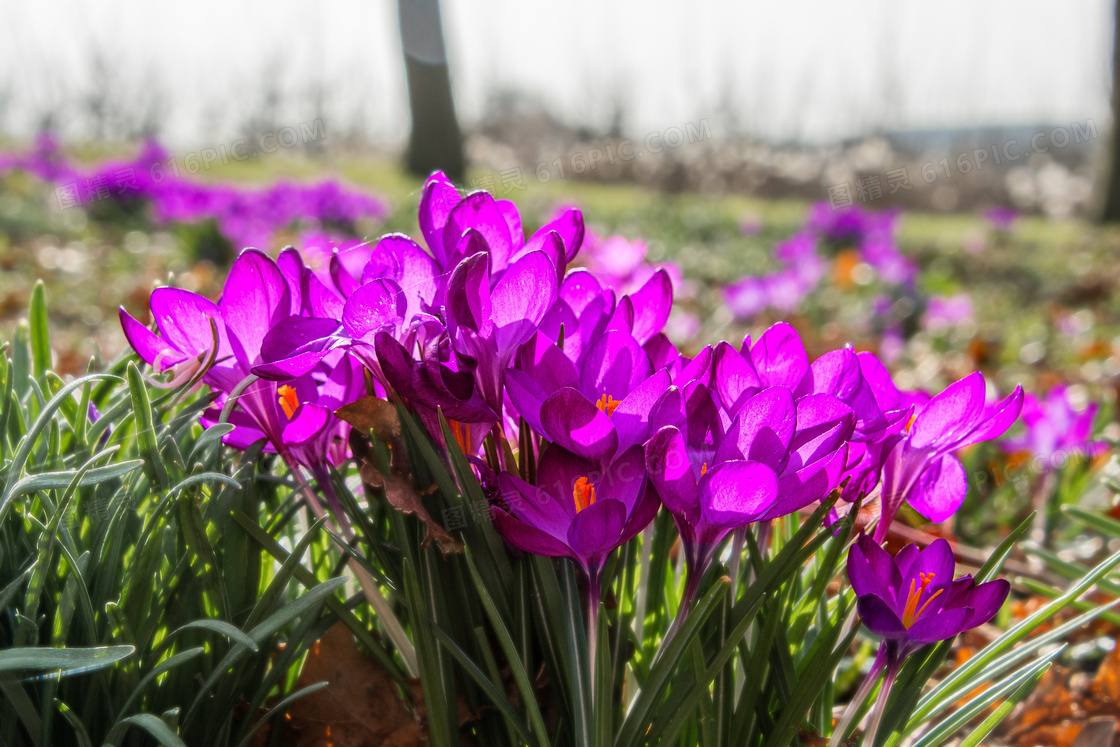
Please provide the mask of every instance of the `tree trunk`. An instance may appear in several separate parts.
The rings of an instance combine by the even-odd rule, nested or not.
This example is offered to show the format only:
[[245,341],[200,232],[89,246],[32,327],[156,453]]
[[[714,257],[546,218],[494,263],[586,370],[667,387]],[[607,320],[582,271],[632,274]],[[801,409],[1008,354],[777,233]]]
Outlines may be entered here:
[[399,22],[409,94],[412,125],[406,161],[409,171],[424,177],[440,168],[454,181],[462,181],[465,174],[465,163],[461,133],[456,119],[441,23],[439,0],[398,0]]
[[1114,22],[1114,43],[1112,63],[1113,76],[1111,98],[1112,120],[1110,131],[1108,158],[1108,170],[1101,216],[1102,222],[1120,222],[1120,0],[1117,0]]

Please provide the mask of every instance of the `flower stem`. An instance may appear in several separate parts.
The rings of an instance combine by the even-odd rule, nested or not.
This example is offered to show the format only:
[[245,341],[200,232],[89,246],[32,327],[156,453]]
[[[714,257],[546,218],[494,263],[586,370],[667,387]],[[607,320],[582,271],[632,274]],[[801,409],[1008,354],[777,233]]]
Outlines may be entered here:
[[597,631],[597,625],[600,603],[600,587],[601,579],[598,570],[590,573],[588,577],[587,622],[588,650],[588,667],[591,702],[594,706],[595,698],[597,647],[598,640]]
[[658,660],[661,654],[674,637],[687,618],[691,605],[695,598],[699,588],[700,581],[703,575],[696,566],[689,564],[686,570],[686,583],[679,606],[672,622],[661,642],[657,652],[654,657],[654,663]]
[[875,743],[877,732],[886,706],[890,691],[901,667],[902,658],[891,657],[891,661],[887,664],[884,679],[867,728],[864,734],[863,743],[866,747],[872,747]]
[[878,680],[886,661],[886,648],[881,646],[869,672],[849,703],[840,722],[834,730],[828,747],[838,747],[852,724],[862,705]]

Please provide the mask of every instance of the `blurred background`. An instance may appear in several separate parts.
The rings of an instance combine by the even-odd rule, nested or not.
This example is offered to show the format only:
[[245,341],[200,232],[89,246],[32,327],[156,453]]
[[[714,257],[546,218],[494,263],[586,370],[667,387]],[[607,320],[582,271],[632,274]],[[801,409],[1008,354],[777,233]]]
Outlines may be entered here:
[[[1108,125],[1113,7],[1108,1],[1090,0],[1061,10],[1046,2],[945,2],[929,6],[887,2],[690,3],[578,0],[560,7],[504,0],[442,1],[442,42],[422,2],[401,2],[417,9],[409,53],[424,64],[446,61],[469,164],[496,172],[564,159],[583,141],[637,139],[690,124],[710,138],[642,157],[648,163],[598,163],[579,178],[638,180],[669,189],[702,189],[825,198],[825,190],[855,176],[929,156],[933,161],[1018,139],[1020,152],[1033,134],[1079,123],[1089,135],[1036,159],[988,159],[968,184],[935,183],[929,188],[883,198],[943,210],[967,208],[977,190],[1021,208],[1065,216],[1085,209],[1093,174],[1091,160]],[[47,127],[68,142],[127,142],[152,134],[176,151],[218,146],[238,138],[323,120],[318,149],[400,152],[406,148],[411,115],[397,3],[338,0],[314,8],[293,0],[229,3],[206,0],[188,5],[109,0],[92,5],[75,0],[7,1],[0,37],[0,133],[18,141]]]

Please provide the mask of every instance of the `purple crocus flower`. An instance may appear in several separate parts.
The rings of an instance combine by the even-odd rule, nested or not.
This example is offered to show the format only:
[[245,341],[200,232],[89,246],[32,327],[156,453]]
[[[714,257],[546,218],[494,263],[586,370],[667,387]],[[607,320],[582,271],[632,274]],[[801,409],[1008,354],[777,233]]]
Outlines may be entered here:
[[1075,409],[1069,395],[1068,386],[1060,384],[1051,389],[1047,396],[1041,399],[1029,393],[1025,395],[1021,416],[1026,430],[1020,437],[1004,439],[999,446],[1008,453],[1026,452],[1036,457],[1046,471],[1050,468],[1053,455],[1060,454],[1066,457],[1078,457],[1092,459],[1108,450],[1107,441],[1092,441],[1093,424],[1098,408],[1097,403],[1091,403],[1081,411]]
[[642,450],[636,445],[602,469],[599,465],[554,445],[546,449],[538,464],[536,487],[508,472],[499,474],[501,505],[491,507],[491,515],[496,528],[510,545],[533,554],[572,559],[589,579],[596,581],[607,557],[613,550],[630,540],[652,520],[660,504],[645,475]]
[[982,214],[992,228],[999,231],[1009,231],[1019,217],[1018,212],[1010,208],[1003,206],[998,206],[987,209]]
[[859,613],[866,627],[892,644],[894,656],[904,656],[927,644],[948,639],[991,620],[1007,598],[1010,587],[1008,581],[1000,579],[977,585],[969,575],[954,580],[955,559],[950,544],[944,539],[937,539],[923,550],[910,543],[893,559],[881,546],[863,534],[849,552],[847,567],[848,577],[857,596]]
[[839,744],[864,700],[885,669],[885,680],[864,739],[866,743],[874,743],[874,735],[892,685],[905,657],[928,644],[949,639],[991,620],[1008,598],[1010,583],[1001,579],[976,585],[970,574],[954,580],[955,561],[952,549],[945,539],[937,539],[923,550],[911,543],[893,558],[878,544],[863,534],[849,551],[847,566],[848,578],[857,597],[857,608],[864,625],[882,638],[879,651],[871,669],[834,733],[832,744]]
[[967,480],[963,466],[951,452],[1002,435],[1017,419],[1023,404],[1023,392],[1020,386],[1004,399],[989,405],[985,401],[986,386],[983,376],[977,371],[951,385],[919,409],[904,431],[890,435],[883,463],[881,494],[881,514],[875,534],[876,542],[885,540],[890,525],[904,501],[932,522],[941,522],[954,515],[967,494]]
[[[218,304],[191,292],[170,288],[158,289],[152,293],[151,308],[160,335],[153,333],[121,308],[120,316],[124,333],[137,354],[158,371],[174,369],[173,386],[191,379],[208,359],[214,359],[201,380],[221,394],[215,407],[203,414],[204,425],[215,423],[224,402],[262,361],[260,353],[270,333],[293,315],[293,294],[279,265],[258,250],[246,250],[234,262]],[[331,453],[330,445],[344,425],[333,416],[333,407],[347,397],[354,379],[340,380],[341,370],[332,375],[323,370],[317,379],[310,371],[285,383],[260,379],[250,382],[238,396],[237,407],[228,418],[236,428],[223,439],[228,445],[242,449],[262,438],[268,439],[266,450],[280,453],[288,460],[316,470]],[[328,405],[320,409],[306,405],[320,400],[320,386],[326,386]],[[219,348],[213,351],[215,330]]]
[[922,318],[922,325],[927,331],[936,333],[942,331],[951,326],[957,325],[971,320],[973,313],[973,307],[971,298],[967,293],[963,292],[950,296],[932,296],[927,303],[926,311]]

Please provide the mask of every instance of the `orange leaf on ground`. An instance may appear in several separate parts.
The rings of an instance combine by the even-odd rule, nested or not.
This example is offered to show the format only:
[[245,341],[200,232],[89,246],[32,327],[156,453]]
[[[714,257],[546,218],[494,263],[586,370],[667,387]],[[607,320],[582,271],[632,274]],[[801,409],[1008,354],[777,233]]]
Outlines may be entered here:
[[392,679],[374,659],[361,655],[348,629],[338,622],[328,630],[310,652],[296,684],[296,690],[323,680],[329,683],[326,687],[293,703],[283,724],[284,733],[280,743],[286,747],[349,747],[359,745],[373,747],[416,747],[421,744],[420,726],[400,697]]

